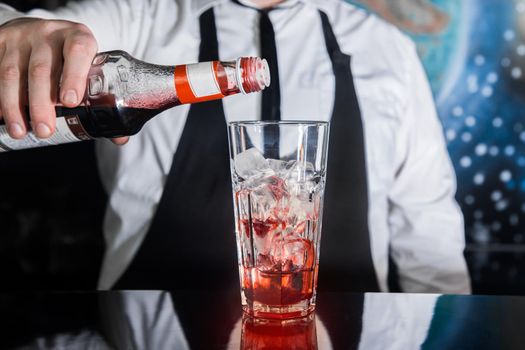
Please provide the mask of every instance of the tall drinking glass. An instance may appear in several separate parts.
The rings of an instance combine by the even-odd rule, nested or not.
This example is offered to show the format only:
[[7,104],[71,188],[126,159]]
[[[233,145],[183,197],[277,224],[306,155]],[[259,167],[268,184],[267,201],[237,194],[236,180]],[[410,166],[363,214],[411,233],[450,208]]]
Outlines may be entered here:
[[324,188],[325,182],[329,124],[325,122],[293,121],[256,121],[252,122],[234,122],[229,124],[229,132],[231,167],[235,213],[237,247],[243,310],[250,315],[257,317],[286,319],[304,316],[314,311],[315,305]]

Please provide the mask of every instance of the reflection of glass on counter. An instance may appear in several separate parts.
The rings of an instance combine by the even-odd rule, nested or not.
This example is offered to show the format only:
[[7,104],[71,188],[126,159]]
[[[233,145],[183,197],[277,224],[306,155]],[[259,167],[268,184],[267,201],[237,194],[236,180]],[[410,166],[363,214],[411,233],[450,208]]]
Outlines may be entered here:
[[319,318],[314,314],[299,318],[283,320],[254,318],[244,313],[242,317],[235,325],[230,337],[227,349],[232,350],[292,350],[329,350],[333,349],[327,329]]
[[317,349],[317,345],[315,321],[315,317],[312,313],[311,315],[301,318],[282,321],[283,320],[269,320],[254,318],[245,315],[242,320],[242,330],[241,345],[240,349],[244,350],[261,349],[271,349],[280,350],[297,349],[312,350]]

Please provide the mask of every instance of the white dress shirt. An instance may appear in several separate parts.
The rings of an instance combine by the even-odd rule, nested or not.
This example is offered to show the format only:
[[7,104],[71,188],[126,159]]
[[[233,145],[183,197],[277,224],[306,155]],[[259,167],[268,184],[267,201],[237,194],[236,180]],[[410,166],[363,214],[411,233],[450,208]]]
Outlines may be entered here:
[[433,317],[435,308],[439,295],[435,294],[416,295],[398,294],[366,293],[364,296],[364,302],[362,322],[362,330],[360,336],[358,350],[420,350],[427,337]]
[[126,291],[118,293],[105,293],[99,295],[99,313],[101,330],[108,342],[116,349],[159,349],[190,350],[181,322],[180,322],[170,294],[164,291]]
[[[405,292],[470,293],[470,282],[463,254],[464,232],[462,215],[454,198],[456,182],[429,87],[413,43],[393,26],[359,8],[339,0],[288,0],[279,5],[282,9],[269,14],[275,30],[281,89],[282,118],[286,120],[329,120],[334,102],[335,80],[325,44],[318,9],[327,14],[342,51],[352,56],[351,66],[363,120],[368,180],[370,241],[373,261],[381,290],[386,291],[389,249],[399,269],[400,285]],[[100,51],[122,49],[143,60],[159,64],[179,64],[197,61],[200,40],[198,16],[210,6],[214,6],[218,33],[220,60],[258,55],[258,12],[226,0],[92,0],[68,5],[53,12],[34,10],[26,14],[33,17],[58,18],[81,22],[89,26],[98,41]],[[152,120],[124,146],[118,147],[104,139],[96,144],[101,176],[109,199],[104,228],[106,249],[99,286],[100,290],[110,288],[125,270],[145,237],[162,194],[165,181],[185,123],[189,107],[181,106],[167,111]],[[227,121],[259,119],[261,94],[231,96],[223,100]],[[0,20],[5,21],[22,15],[3,5]]]

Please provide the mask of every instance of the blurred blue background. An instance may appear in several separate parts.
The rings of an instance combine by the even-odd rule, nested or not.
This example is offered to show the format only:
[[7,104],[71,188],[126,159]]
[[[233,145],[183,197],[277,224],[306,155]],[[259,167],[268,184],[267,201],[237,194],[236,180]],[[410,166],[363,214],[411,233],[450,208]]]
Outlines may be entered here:
[[353,2],[375,12],[400,28],[414,40],[430,81],[458,180],[457,198],[465,216],[467,247],[466,252],[476,292],[506,292],[523,293],[525,289],[525,176],[525,44],[525,0],[362,0]]

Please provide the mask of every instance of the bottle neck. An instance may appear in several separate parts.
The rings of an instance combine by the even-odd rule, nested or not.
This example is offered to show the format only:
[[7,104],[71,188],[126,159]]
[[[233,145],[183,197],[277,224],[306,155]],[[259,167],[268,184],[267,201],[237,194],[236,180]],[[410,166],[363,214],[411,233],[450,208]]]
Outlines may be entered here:
[[181,104],[187,104],[212,100],[222,98],[226,96],[226,91],[228,83],[224,67],[220,61],[213,61],[209,62],[203,62],[192,64],[174,66],[174,81],[175,89],[178,99]]
[[234,61],[215,61],[173,66],[154,65],[138,60],[133,59],[125,53],[118,52],[105,54],[101,63],[92,65],[88,82],[88,103],[93,106],[102,106],[109,105],[128,108],[164,110],[177,105],[208,101],[239,93],[248,93],[260,91],[269,85],[269,76],[268,67],[265,60],[251,57],[244,57]]
[[177,66],[174,68],[175,84],[175,89],[180,103],[191,103],[207,101],[222,98],[234,94],[241,93],[245,94],[262,90],[269,85],[269,73],[266,61],[258,58],[248,57],[244,57],[234,61],[216,61]]

